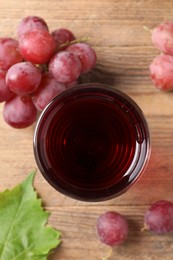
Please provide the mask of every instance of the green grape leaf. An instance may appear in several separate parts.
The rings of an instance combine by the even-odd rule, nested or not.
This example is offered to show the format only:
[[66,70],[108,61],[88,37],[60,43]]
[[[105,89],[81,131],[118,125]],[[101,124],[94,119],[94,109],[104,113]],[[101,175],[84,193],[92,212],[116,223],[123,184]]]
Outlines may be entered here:
[[35,174],[33,171],[23,182],[11,190],[6,190],[0,193],[0,260],[46,260],[50,251],[56,247],[60,244],[60,232],[51,227],[46,224],[48,219],[49,213],[43,209],[41,204],[41,200],[37,198],[37,194],[32,185]]

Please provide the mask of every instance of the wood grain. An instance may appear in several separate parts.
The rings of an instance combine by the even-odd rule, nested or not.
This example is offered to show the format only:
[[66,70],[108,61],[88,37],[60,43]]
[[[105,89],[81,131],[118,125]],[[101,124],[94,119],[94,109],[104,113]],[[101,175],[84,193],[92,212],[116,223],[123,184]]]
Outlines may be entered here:
[[[143,216],[150,203],[160,199],[173,199],[173,176],[172,172],[173,162],[173,93],[160,92],[153,87],[149,75],[149,64],[159,51],[155,49],[151,42],[151,33],[143,29],[143,25],[151,29],[158,23],[168,20],[172,20],[172,10],[173,4],[172,0],[134,0],[130,1],[106,0],[85,1],[81,0],[50,0],[7,0],[1,0],[0,7],[0,37],[9,36],[16,38],[16,28],[21,18],[28,15],[38,15],[45,18],[51,30],[60,27],[66,27],[72,30],[79,39],[85,36],[89,38],[89,43],[96,49],[98,60],[96,68],[91,72],[81,77],[81,82],[98,82],[111,85],[130,95],[139,105],[146,116],[151,133],[152,151],[150,161],[145,173],[138,182],[125,194],[117,198],[100,203],[89,203],[77,201],[64,196],[56,191],[49,185],[38,170],[34,183],[35,187],[43,201],[44,206],[51,212],[49,224],[62,231],[62,245],[50,255],[49,260],[72,260],[89,260],[102,259],[109,251],[108,247],[100,243],[96,236],[95,225],[98,216],[108,210],[116,210],[123,214],[129,222],[130,232],[127,242],[123,245],[114,249],[111,259],[126,260],[150,260],[172,259],[173,250],[172,235],[158,236],[145,232],[140,232],[143,225]],[[12,187],[24,179],[31,170],[36,168],[33,152],[33,137],[35,125],[26,129],[20,130],[13,129],[4,123],[2,113],[4,104],[0,104],[0,191]]]

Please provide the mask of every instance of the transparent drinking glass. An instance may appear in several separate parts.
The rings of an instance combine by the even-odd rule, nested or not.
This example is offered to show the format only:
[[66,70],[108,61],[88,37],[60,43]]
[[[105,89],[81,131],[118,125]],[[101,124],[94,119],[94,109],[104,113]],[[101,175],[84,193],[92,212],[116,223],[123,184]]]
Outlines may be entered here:
[[143,173],[149,159],[150,153],[150,138],[148,126],[144,115],[138,105],[128,96],[122,92],[109,86],[94,83],[83,84],[67,90],[54,98],[46,107],[41,114],[37,123],[34,136],[34,153],[37,164],[40,171],[48,182],[58,191],[72,198],[85,201],[101,201],[110,199],[118,196],[130,188]]

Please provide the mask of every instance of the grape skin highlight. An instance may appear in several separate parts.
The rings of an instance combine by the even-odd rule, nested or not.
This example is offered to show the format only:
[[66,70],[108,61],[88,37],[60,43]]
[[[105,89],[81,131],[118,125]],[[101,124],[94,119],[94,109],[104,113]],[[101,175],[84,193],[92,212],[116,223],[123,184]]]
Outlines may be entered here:
[[19,40],[19,49],[21,54],[25,59],[26,60],[31,62],[35,64],[43,64],[48,62],[54,53],[55,49],[55,42],[52,36],[46,31],[37,30],[33,31],[30,31],[25,34],[22,35]]
[[172,55],[173,55],[173,22],[165,22],[161,24],[157,26],[156,26],[152,32],[152,41],[155,46],[161,51],[167,54]]
[[20,22],[18,26],[17,31],[18,38],[19,38],[24,34],[31,31],[36,30],[49,31],[48,26],[45,21],[41,17],[35,16],[28,16],[24,18],[20,21]]
[[158,89],[165,90],[169,90],[173,89],[173,56],[168,55],[164,54],[160,54],[159,56],[155,57],[155,58],[150,65],[150,75],[153,83]]
[[173,231],[173,203],[169,201],[163,200],[160,201],[153,203],[147,211],[144,217],[144,223],[148,230],[152,231],[157,234],[163,234],[168,233]]
[[36,90],[39,85],[41,81],[42,76],[41,73],[38,68],[33,65],[32,63],[28,62],[20,62],[22,63],[18,63],[10,67],[11,68],[7,71],[6,78],[6,83],[9,89],[15,93],[19,95],[24,96],[32,93]]
[[36,120],[37,114],[37,110],[32,102],[31,98],[28,96],[24,97],[16,96],[15,97],[6,102],[3,109],[3,116],[6,123],[15,128],[24,128],[29,126],[33,124]]
[[72,53],[66,51],[62,51],[54,55],[49,64],[49,70],[57,80],[58,81],[64,83],[72,82],[76,80],[80,75],[81,71],[81,65],[80,61],[76,55]]
[[110,211],[103,214],[98,218],[96,227],[98,236],[102,242],[110,246],[115,246],[121,244],[127,239],[128,233],[128,224],[124,217],[120,214],[116,212]]

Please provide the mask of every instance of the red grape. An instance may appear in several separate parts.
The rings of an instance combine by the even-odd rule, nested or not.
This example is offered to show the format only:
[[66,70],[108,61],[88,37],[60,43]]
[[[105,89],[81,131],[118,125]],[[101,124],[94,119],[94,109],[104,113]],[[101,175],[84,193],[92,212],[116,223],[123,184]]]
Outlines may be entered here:
[[40,86],[37,89],[35,93],[33,93],[32,97],[34,105],[35,105],[38,110],[43,110],[46,106],[55,96],[59,94],[63,91],[65,90],[65,88],[64,84],[57,82],[57,80],[49,73],[48,73],[43,76]]
[[10,91],[5,82],[6,72],[5,70],[0,69],[0,102],[6,101],[10,99],[15,95],[14,93]]
[[153,203],[147,211],[144,218],[144,223],[148,230],[152,231],[157,234],[162,234],[166,233],[171,232],[173,231],[173,203],[168,201],[162,200],[154,203]]
[[4,120],[11,126],[15,128],[23,128],[27,127],[31,125],[35,122],[37,115],[37,110],[34,105],[31,99],[32,98],[28,96],[24,97],[16,96],[15,97],[5,103],[3,111]]
[[18,38],[25,33],[29,32],[30,31],[37,30],[48,31],[48,27],[46,23],[41,17],[35,16],[28,16],[26,17],[21,20],[17,29],[17,32]]
[[101,241],[102,242],[110,246],[113,246],[118,245],[122,243],[127,239],[128,233],[128,224],[124,217],[118,213],[110,211],[103,214],[98,218],[96,227],[97,229],[97,233]]
[[48,62],[50,58],[51,58],[55,50],[55,42],[52,36],[46,31],[42,31],[36,30],[34,31],[30,31],[25,34],[22,35],[19,40],[19,49],[22,55],[25,59],[26,60],[36,64],[42,64]]
[[155,46],[160,50],[165,53],[171,55],[173,55],[173,22],[165,22],[155,27],[152,33],[152,41]]
[[161,54],[154,59],[150,66],[150,73],[153,83],[158,89],[165,90],[169,90],[173,89],[173,57],[169,55],[163,54]]
[[[57,29],[52,32],[52,35],[56,43],[56,47],[58,48],[62,45],[68,42],[70,42],[76,39],[72,32],[67,29],[63,28],[59,28],[61,29]],[[63,50],[66,48],[66,47],[65,46],[60,49]]]
[[75,54],[66,51],[62,51],[54,55],[49,64],[49,70],[57,80],[57,81],[65,83],[75,81],[79,76],[81,72],[81,64],[78,58]]
[[75,43],[77,44],[73,44],[66,49],[68,51],[73,53],[77,55],[80,60],[82,66],[81,71],[83,73],[85,73],[92,69],[95,66],[96,62],[96,54],[94,50],[87,44],[83,43]]
[[5,69],[5,70],[12,66],[14,64],[22,61],[23,59],[23,58],[20,53],[18,49],[18,41],[14,39],[10,38],[0,38],[0,69]]
[[38,86],[40,84],[42,75],[38,68],[33,65],[32,63],[28,62],[22,62],[14,65],[7,71],[6,78],[6,83],[9,89],[15,93],[23,96],[30,94],[34,92]]

